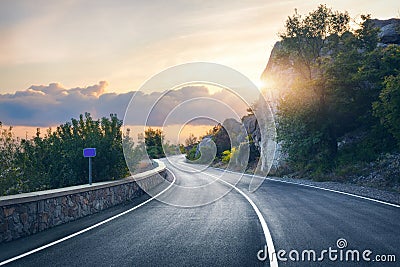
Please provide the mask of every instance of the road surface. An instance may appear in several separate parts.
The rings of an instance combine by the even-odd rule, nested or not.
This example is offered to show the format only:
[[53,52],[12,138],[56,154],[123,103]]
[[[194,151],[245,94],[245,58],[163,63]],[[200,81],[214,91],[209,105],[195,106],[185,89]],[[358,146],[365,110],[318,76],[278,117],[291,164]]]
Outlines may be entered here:
[[[0,261],[4,261],[70,235],[124,211],[137,207],[125,214],[66,240],[11,262],[8,266],[269,266],[316,266],[396,266],[400,266],[400,208],[333,192],[269,180],[265,180],[261,187],[253,193],[247,191],[251,177],[245,176],[235,185],[238,175],[233,173],[224,173],[223,181],[216,181],[223,171],[209,168],[200,172],[195,172],[200,166],[185,163],[183,157],[173,157],[172,162],[164,161],[175,177],[174,185],[163,191],[160,197],[161,201],[177,204],[185,203],[189,206],[208,203],[212,196],[226,195],[211,203],[194,207],[176,207],[145,196],[131,203],[64,225],[59,226],[41,233],[5,244],[0,245]],[[265,254],[263,250],[268,242],[272,242],[276,253],[280,251],[280,260],[267,258],[260,262]],[[360,262],[355,262],[349,253],[346,261],[347,250],[359,251]],[[376,263],[377,259],[393,260],[393,254],[396,259],[394,263]],[[367,250],[367,258],[370,262],[363,261],[362,255]],[[310,249],[316,252],[315,262],[312,256]],[[337,250],[330,252],[333,259],[329,258],[329,250]],[[195,191],[190,190],[193,186],[197,186]],[[146,201],[141,207],[136,206]]]

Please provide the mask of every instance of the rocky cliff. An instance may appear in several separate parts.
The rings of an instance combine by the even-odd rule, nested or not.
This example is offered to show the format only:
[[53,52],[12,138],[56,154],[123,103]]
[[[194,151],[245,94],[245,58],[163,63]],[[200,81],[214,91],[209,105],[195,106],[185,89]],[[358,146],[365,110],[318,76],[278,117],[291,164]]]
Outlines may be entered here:
[[381,42],[377,45],[381,45],[385,46],[391,44],[395,44],[400,45],[400,19],[394,18],[393,19],[383,20],[374,19],[372,21],[375,26],[380,29],[378,36]]
[[[264,70],[261,75],[261,79],[265,85],[262,89],[264,95],[271,107],[274,114],[276,114],[278,100],[288,91],[295,80],[299,78],[299,75],[294,68],[290,59],[284,58],[279,56],[282,46],[280,42],[276,42],[271,52],[270,57]],[[379,28],[379,41],[378,46],[386,46],[390,44],[400,45],[400,19],[394,19],[382,20],[375,19],[371,20],[376,27]],[[246,129],[252,136],[261,153],[266,149],[261,143],[261,139],[260,130],[257,126],[257,122],[254,116],[250,116],[243,117],[243,122],[246,127]],[[280,147],[278,143],[273,164],[273,169],[279,166],[280,162],[284,157],[280,151]]]
[[[241,123],[233,119],[228,119],[224,121],[222,125],[228,132],[233,146],[238,146],[245,138],[243,127],[248,135],[250,135],[256,148],[260,154],[260,169],[269,169],[270,165],[272,173],[277,169],[285,157],[281,152],[279,144],[276,144],[270,140],[262,140],[261,136],[272,136],[275,134],[269,129],[260,129],[259,124],[255,115],[248,115],[243,117]],[[265,98],[269,104],[274,116],[276,115],[278,100],[288,91],[295,80],[299,78],[299,74],[296,72],[290,59],[284,58],[279,56],[282,45],[278,41],[274,46],[271,52],[270,57],[261,77],[265,85],[262,89]],[[375,26],[380,29],[378,46],[386,46],[390,44],[400,45],[400,19],[378,20],[371,20]],[[199,147],[207,147],[212,145],[211,137],[207,135],[200,143]],[[274,150],[276,155],[271,160],[271,155]],[[264,125],[271,125],[269,122]],[[267,118],[269,121],[271,118]]]
[[[276,42],[272,50],[267,65],[262,73],[261,78],[265,85],[263,89],[265,96],[273,105],[273,110],[276,110],[275,104],[279,98],[287,92],[293,83],[299,76],[297,72],[293,69],[293,64],[290,60],[279,57],[281,46],[281,42]],[[378,46],[385,46],[392,44],[400,45],[400,19],[394,18],[393,19],[383,20],[375,19],[371,20],[376,27],[380,29],[378,34],[379,40]]]

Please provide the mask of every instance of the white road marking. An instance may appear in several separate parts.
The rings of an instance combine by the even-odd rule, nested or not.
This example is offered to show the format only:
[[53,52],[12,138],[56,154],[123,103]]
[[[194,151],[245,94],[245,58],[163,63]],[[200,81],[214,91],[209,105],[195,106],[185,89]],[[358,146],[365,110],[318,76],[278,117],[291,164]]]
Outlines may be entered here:
[[[278,262],[276,258],[276,254],[271,234],[268,227],[266,222],[262,214],[254,202],[241,190],[234,185],[221,179],[220,177],[205,172],[201,172],[201,173],[217,179],[217,180],[222,182],[228,185],[234,189],[239,193],[249,202],[253,209],[256,213],[261,224],[264,234],[265,239],[267,244],[269,258],[270,266],[273,267],[278,267]],[[196,169],[186,165],[179,163],[177,164],[183,165],[194,170],[196,170]]]
[[[330,189],[317,186],[310,185],[293,182],[270,178],[266,177],[258,176],[256,174],[256,177],[262,178],[267,180],[296,185],[301,186],[313,188],[331,192],[337,193],[354,197],[362,199],[371,201],[382,204],[387,205],[398,208],[400,208],[400,205],[379,200],[363,196],[345,192],[337,190]],[[221,169],[222,168],[215,168],[211,167],[214,169],[228,172],[236,174],[240,174],[238,173],[233,171]],[[254,175],[248,174],[243,174],[243,175],[252,177]]]
[[286,181],[281,181],[276,179],[268,178],[264,178],[268,180],[275,181],[285,183],[298,185],[302,186],[307,187],[318,189],[326,191],[333,192],[337,193],[354,197],[366,200],[372,201],[378,203],[395,207],[400,208],[400,205],[379,200],[363,196],[345,192],[340,191],[326,188],[321,187],[317,186],[310,185],[298,183]]
[[174,178],[170,185],[165,189],[156,195],[149,199],[130,209],[118,214],[91,226],[77,232],[55,241],[27,252],[14,257],[4,261],[0,262],[0,266],[4,265],[32,254],[50,247],[55,245],[72,238],[95,228],[113,220],[126,214],[133,211],[155,199],[159,196],[165,192],[175,183],[176,179],[176,178],[172,171],[171,171],[167,168],[168,171],[172,174]]

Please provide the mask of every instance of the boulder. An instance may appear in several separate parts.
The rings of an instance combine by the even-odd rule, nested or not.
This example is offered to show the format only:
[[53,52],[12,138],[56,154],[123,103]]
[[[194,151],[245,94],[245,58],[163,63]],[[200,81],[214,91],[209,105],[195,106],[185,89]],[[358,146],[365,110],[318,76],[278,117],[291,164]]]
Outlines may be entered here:
[[380,42],[386,44],[400,44],[400,33],[399,35],[400,29],[400,23],[392,23],[394,24],[389,24],[381,28],[380,32],[378,35],[380,39]]
[[196,151],[195,155],[196,157],[200,155],[202,150],[214,150],[215,148],[215,144],[213,140],[211,135],[206,135],[208,136],[204,136],[198,145]]
[[200,155],[200,158],[196,159],[194,162],[202,164],[207,164],[207,165],[212,163],[215,157],[217,150],[216,146],[211,136],[205,136],[198,145],[196,150],[195,157],[199,157]]
[[229,118],[224,121],[222,125],[228,133],[232,147],[238,147],[242,142],[246,141],[246,130],[243,124],[232,118]]
[[255,115],[247,115],[242,118],[242,122],[247,133],[247,134],[251,136],[257,149],[260,150],[260,146],[259,143],[261,139],[261,133],[258,124],[257,119]]

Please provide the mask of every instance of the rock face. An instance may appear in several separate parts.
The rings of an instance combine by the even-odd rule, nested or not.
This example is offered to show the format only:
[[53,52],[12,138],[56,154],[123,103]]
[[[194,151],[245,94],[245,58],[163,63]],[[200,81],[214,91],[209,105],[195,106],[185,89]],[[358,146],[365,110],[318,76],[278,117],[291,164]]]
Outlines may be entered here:
[[243,124],[232,118],[229,118],[224,121],[222,125],[225,129],[230,137],[232,141],[232,146],[236,147],[246,140],[247,133],[245,128]]
[[247,115],[242,118],[242,122],[247,132],[252,138],[256,147],[261,151],[260,146],[261,134],[259,126],[255,115]]
[[[229,142],[232,146],[237,147],[243,142],[246,140],[246,136],[247,136],[245,128],[244,129],[243,124],[232,118],[228,118],[222,123],[222,127],[225,129],[229,136]],[[200,155],[202,150],[210,152],[215,154],[216,152],[216,145],[213,140],[213,135],[206,135],[208,136],[204,136],[200,142],[197,147],[195,156],[196,156]]]
[[268,174],[271,170],[275,170],[277,166],[276,157],[276,150],[277,146],[276,141],[276,132],[274,120],[273,115],[271,111],[269,106],[265,103],[264,99],[260,99],[257,103],[257,110],[255,111],[255,115],[250,115],[242,117],[242,122],[247,132],[251,137],[254,142],[254,146],[257,148],[260,153],[260,160],[256,169],[256,173],[263,176]]
[[268,101],[272,104],[272,108],[273,112],[276,112],[276,105],[274,105],[277,101],[291,86],[298,76],[293,66],[293,63],[289,60],[280,58],[278,55],[282,48],[282,44],[278,40],[275,44],[271,52],[270,57],[266,66],[261,76],[261,80],[263,80],[266,85],[266,88],[264,88],[264,94]]
[[[276,103],[278,99],[280,99],[291,86],[295,80],[299,78],[299,75],[293,67],[293,63],[288,59],[284,59],[278,56],[282,48],[281,42],[276,42],[272,50],[267,64],[261,76],[261,78],[267,85],[264,91],[265,97],[271,102],[273,112],[276,112]],[[400,19],[394,18],[393,19],[383,20],[373,19],[372,22],[380,31],[378,35],[379,39],[378,46],[385,46],[392,44],[400,45]]]
[[214,150],[215,148],[215,144],[212,139],[212,136],[210,135],[206,135],[208,136],[204,136],[198,145],[196,151],[195,155],[196,157],[201,154],[201,151],[205,149],[208,150],[206,149]]
[[382,20],[378,20],[376,19],[372,20],[372,21],[377,28],[380,28],[380,32],[378,35],[380,40],[380,44],[385,45],[391,44],[395,44],[400,45],[400,19],[392,18],[394,19]]

